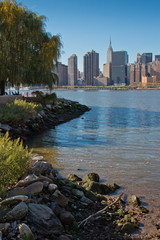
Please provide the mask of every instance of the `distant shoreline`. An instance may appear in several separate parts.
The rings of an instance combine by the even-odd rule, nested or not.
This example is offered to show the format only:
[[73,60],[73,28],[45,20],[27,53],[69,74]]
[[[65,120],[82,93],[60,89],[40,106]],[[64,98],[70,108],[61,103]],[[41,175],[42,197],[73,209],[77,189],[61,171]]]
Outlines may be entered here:
[[[127,86],[129,87],[112,86],[107,86],[109,87],[55,87],[51,90],[74,90],[72,91],[79,90],[85,90],[83,91],[92,90],[118,90],[122,91],[123,90],[128,90],[126,91],[131,90],[160,90],[160,87],[152,88],[151,86],[150,88],[136,87],[132,86],[134,87]],[[47,90],[46,88],[45,90]]]

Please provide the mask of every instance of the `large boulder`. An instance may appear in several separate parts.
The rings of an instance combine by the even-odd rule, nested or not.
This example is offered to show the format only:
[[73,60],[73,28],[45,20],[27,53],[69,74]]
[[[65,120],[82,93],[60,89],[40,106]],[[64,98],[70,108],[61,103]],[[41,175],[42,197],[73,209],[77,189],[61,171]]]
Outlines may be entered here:
[[34,174],[29,174],[31,175],[28,175],[23,179],[18,182],[15,187],[25,187],[33,183],[37,182],[41,182],[45,181],[49,183],[53,183],[53,180],[45,176],[41,175],[39,177]]
[[56,191],[58,187],[57,185],[52,183],[53,184],[49,184],[48,189],[50,193],[52,193]]
[[74,174],[68,174],[67,177],[68,180],[73,182],[82,181],[82,179],[76,175]]
[[52,194],[51,198],[51,202],[52,201],[56,202],[59,206],[64,207],[66,207],[68,205],[69,199],[62,194],[59,190],[57,190]]
[[83,191],[81,191],[77,189],[72,189],[72,193],[77,197],[80,198],[84,196],[84,195]]
[[83,182],[90,181],[99,182],[100,177],[99,176],[97,173],[88,173],[88,174],[84,176],[83,181]]
[[106,186],[108,185],[97,183],[99,182],[91,181],[86,181],[88,182],[84,182],[82,186],[88,191],[91,191],[98,194],[108,194],[110,193],[110,189]]
[[60,217],[59,217],[61,221],[64,225],[68,225],[71,226],[75,220],[73,215],[68,211],[63,210],[60,214]]
[[42,234],[43,236],[47,236],[51,234],[60,234],[63,229],[62,225],[60,221],[53,212],[50,208],[45,205],[41,204],[30,203],[28,206],[29,208],[28,219],[29,223],[33,226],[36,232]]
[[129,197],[128,200],[129,203],[135,206],[140,206],[141,203],[139,198],[135,195],[133,195]]
[[27,207],[26,203],[22,202],[17,205],[10,211],[4,216],[4,220],[7,221],[11,221],[23,219],[27,214],[28,212],[28,205]]
[[115,192],[116,190],[120,188],[121,187],[114,183],[107,184],[105,183],[104,182],[103,187],[104,185],[108,187],[111,192]]
[[32,164],[29,170],[30,173],[33,173],[37,175],[42,174],[42,175],[49,174],[52,168],[52,165],[50,163],[43,161],[37,161],[35,162],[33,163],[35,164]]
[[23,189],[25,188],[17,187],[12,189],[7,192],[7,197],[9,198],[20,195],[25,195],[25,190]]
[[22,195],[17,195],[19,196],[15,196],[13,197],[7,198],[0,202],[0,205],[3,206],[8,206],[8,207],[18,204],[20,202],[26,202],[28,200],[28,196]]
[[37,194],[41,192],[42,192],[43,188],[43,183],[41,182],[36,182],[31,184],[26,187],[25,187],[24,191],[25,190],[26,195],[30,195],[28,196],[32,195]]
[[24,240],[35,240],[34,236],[31,230],[26,224],[23,223],[19,225],[19,228],[20,238]]
[[130,234],[136,231],[137,230],[137,226],[133,223],[129,222],[125,222],[127,223],[124,223],[121,229],[122,233],[125,233]]

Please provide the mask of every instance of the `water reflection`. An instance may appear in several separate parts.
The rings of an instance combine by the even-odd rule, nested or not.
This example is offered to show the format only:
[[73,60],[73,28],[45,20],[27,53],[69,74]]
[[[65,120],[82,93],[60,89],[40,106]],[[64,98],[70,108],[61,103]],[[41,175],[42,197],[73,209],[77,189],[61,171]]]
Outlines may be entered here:
[[122,92],[112,91],[103,91],[99,92],[93,91],[88,92],[84,91],[57,91],[58,97],[64,97],[68,99],[74,100],[91,107],[91,111],[76,119],[58,126],[54,129],[49,130],[31,140],[30,146],[35,147],[39,147],[42,149],[47,149],[52,152],[49,157],[53,161],[55,165],[61,168],[61,174],[75,173],[81,177],[87,172],[95,171],[100,174],[101,178],[105,179],[110,182],[114,181],[126,188],[129,193],[144,195],[148,198],[152,199],[152,196],[159,198],[160,187],[159,183],[160,143],[160,96],[159,91],[126,91]]
[[[81,117],[73,120],[67,123],[59,125],[54,129],[49,130],[38,136],[37,136],[30,141],[30,145],[33,147],[37,146],[42,147],[56,147],[60,146],[67,147],[75,147],[98,146],[123,145],[130,141],[134,143],[136,138],[136,143],[151,144],[153,138],[150,138],[153,134],[155,128],[160,130],[160,112],[156,112],[148,111],[132,108],[123,108],[115,107],[111,108],[97,107],[92,107],[91,111],[87,113]],[[153,128],[152,131],[148,131],[148,127]],[[159,135],[157,131],[156,135]]]

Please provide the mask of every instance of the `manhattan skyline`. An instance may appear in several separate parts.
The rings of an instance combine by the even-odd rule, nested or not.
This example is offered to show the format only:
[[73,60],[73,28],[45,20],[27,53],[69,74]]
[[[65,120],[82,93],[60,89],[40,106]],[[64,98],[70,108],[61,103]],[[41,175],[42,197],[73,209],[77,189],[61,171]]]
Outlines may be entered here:
[[62,55],[59,61],[67,65],[68,59],[72,54],[76,54],[78,58],[78,68],[83,72],[83,57],[88,51],[95,50],[99,55],[100,70],[103,70],[103,64],[106,63],[106,55],[110,39],[111,37],[112,45],[114,51],[120,51],[124,50],[128,52],[129,58],[129,63],[133,63],[136,59],[137,53],[152,52],[153,54],[153,60],[155,54],[160,54],[159,41],[160,43],[159,22],[159,8],[160,4],[158,0],[155,0],[152,4],[149,0],[122,1],[114,0],[116,1],[98,0],[84,0],[80,1],[66,0],[57,1],[53,0],[18,0],[17,2],[35,12],[39,15],[43,15],[47,17],[46,24],[46,30],[52,34],[60,34],[63,45]]

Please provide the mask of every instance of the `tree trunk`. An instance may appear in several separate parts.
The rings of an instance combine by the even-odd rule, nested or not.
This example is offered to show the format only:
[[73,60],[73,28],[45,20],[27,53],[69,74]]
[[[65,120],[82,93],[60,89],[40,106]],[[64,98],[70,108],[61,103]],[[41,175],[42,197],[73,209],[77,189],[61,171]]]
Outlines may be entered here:
[[5,81],[0,81],[0,95],[5,95]]

